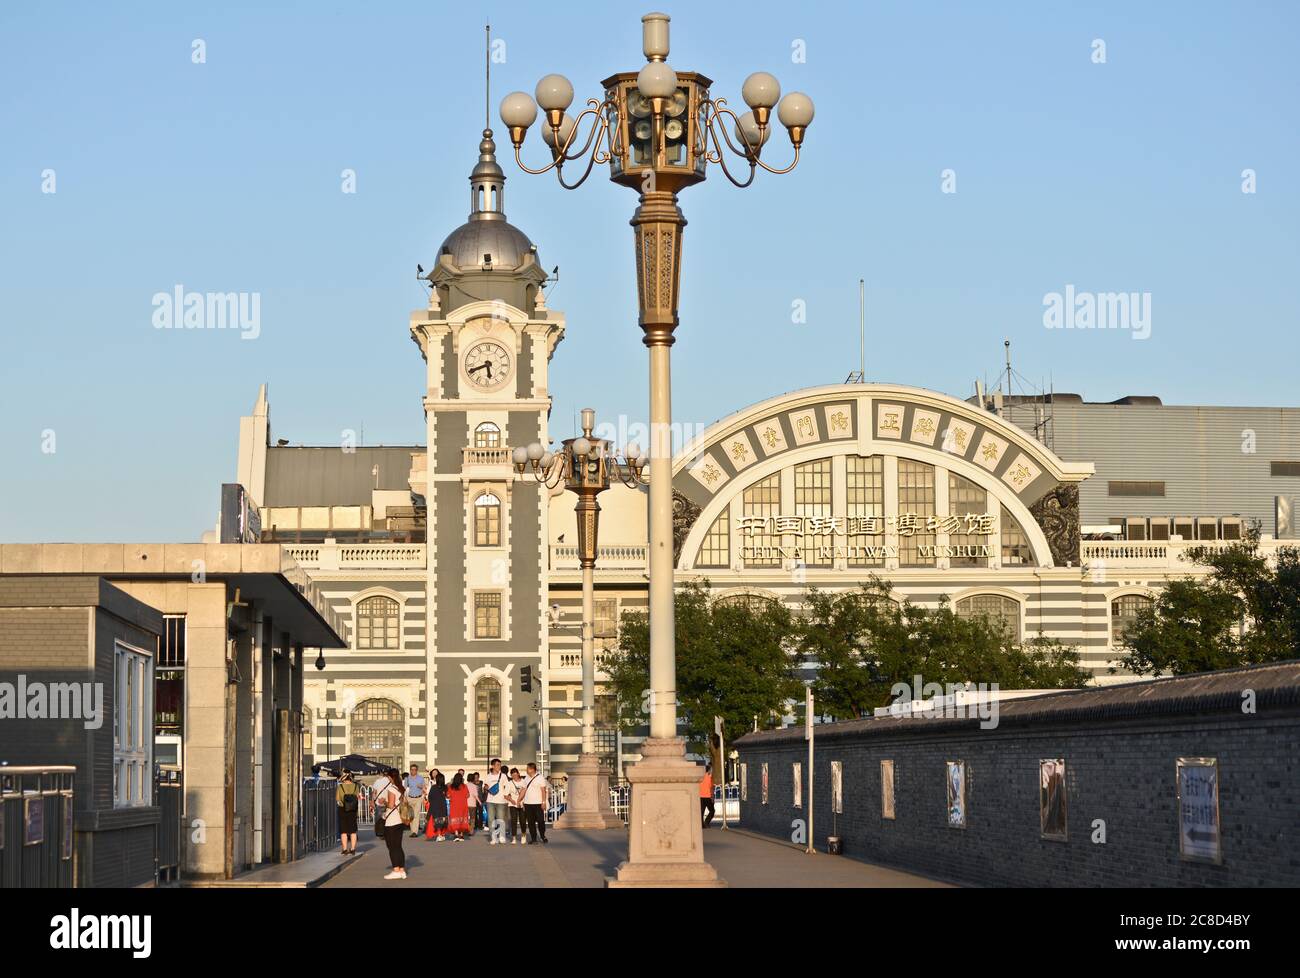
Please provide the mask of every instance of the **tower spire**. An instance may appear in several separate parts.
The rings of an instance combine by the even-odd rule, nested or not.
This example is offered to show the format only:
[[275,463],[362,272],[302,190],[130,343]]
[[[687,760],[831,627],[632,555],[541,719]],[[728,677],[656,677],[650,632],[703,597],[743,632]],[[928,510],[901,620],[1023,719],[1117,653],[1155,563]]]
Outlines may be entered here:
[[493,133],[490,124],[490,74],[491,52],[490,23],[485,26],[485,123],[480,144],[478,161],[470,176],[471,188],[471,211],[469,217],[470,221],[504,220],[503,195],[504,174],[496,159]]
[[490,74],[491,52],[490,21],[485,26],[485,129],[490,130]]

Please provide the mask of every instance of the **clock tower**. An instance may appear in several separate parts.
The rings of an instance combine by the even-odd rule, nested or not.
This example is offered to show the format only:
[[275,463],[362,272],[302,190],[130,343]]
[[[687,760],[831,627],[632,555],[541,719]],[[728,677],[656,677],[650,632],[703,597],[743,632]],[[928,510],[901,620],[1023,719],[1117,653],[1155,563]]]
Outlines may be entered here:
[[[546,619],[548,544],[546,489],[530,481],[515,483],[510,446],[549,441],[548,365],[565,329],[563,314],[546,308],[543,290],[546,278],[531,240],[506,220],[503,204],[504,175],[496,159],[491,129],[484,130],[471,180],[471,207],[468,220],[445,239],[426,278],[430,289],[429,307],[411,313],[410,331],[427,365],[424,405],[428,454],[415,458],[410,486],[427,504],[426,765],[484,770],[491,757],[527,762],[543,752],[540,704],[548,662]],[[533,688],[526,692],[520,684],[525,666],[531,671]]]

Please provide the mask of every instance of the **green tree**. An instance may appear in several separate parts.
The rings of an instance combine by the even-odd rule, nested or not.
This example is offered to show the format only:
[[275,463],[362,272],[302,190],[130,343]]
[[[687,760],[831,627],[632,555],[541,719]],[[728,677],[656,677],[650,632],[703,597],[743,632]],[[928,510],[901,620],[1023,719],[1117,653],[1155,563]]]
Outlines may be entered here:
[[1279,548],[1273,561],[1259,551],[1259,526],[1253,525],[1242,542],[1225,548],[1191,548],[1184,559],[1210,568],[1207,576],[1169,581],[1149,607],[1141,608],[1122,638],[1127,651],[1119,661],[1124,668],[1138,675],[1178,675],[1292,659],[1300,653],[1300,548]]
[[888,587],[874,576],[856,589],[834,593],[810,589],[805,598],[806,614],[797,627],[796,648],[805,662],[818,666],[813,686],[820,710],[838,718],[859,718],[892,701],[896,684],[912,686],[919,675],[924,683],[995,683],[1002,689],[1039,689],[1076,688],[1086,685],[1090,675],[1079,667],[1077,651],[1045,636],[1018,643],[1007,634],[1000,622],[984,617],[959,617],[946,601],[932,609],[890,599]]
[[[723,718],[724,737],[729,742],[752,729],[754,715],[764,719],[773,711],[783,711],[785,701],[802,695],[802,685],[793,673],[797,663],[786,647],[793,630],[791,612],[781,603],[760,598],[736,600],[712,598],[707,581],[685,583],[676,593],[676,659],[678,714],[691,750],[702,752],[712,739],[715,715]],[[623,612],[618,646],[607,655],[605,667],[610,689],[617,699],[621,720],[626,730],[649,721],[649,621],[645,612]]]

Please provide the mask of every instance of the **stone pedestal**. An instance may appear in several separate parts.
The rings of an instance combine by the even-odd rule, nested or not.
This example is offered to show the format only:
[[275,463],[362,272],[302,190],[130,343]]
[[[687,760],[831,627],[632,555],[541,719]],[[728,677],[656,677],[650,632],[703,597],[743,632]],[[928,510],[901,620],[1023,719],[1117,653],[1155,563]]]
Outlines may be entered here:
[[609,783],[609,773],[595,754],[580,754],[577,765],[568,771],[565,812],[551,828],[558,830],[569,829],[624,829],[623,821],[615,815],[610,804]]
[[630,805],[629,859],[619,865],[616,876],[606,879],[607,887],[722,887],[727,885],[705,860],[699,798],[699,784],[703,774],[702,767],[685,759],[685,742],[679,738],[650,738],[641,745],[642,760],[628,769],[628,777],[632,785]]

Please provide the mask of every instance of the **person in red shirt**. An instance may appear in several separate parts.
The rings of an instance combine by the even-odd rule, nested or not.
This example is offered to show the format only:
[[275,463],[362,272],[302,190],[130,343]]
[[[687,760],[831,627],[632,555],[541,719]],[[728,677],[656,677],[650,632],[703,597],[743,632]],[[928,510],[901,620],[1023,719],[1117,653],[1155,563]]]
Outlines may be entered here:
[[700,798],[702,825],[705,829],[709,826],[715,815],[713,778],[711,772],[711,765],[706,765],[704,775],[700,782]]

